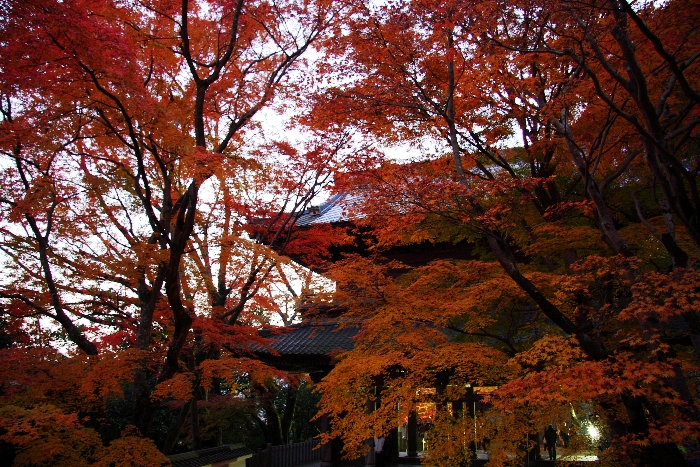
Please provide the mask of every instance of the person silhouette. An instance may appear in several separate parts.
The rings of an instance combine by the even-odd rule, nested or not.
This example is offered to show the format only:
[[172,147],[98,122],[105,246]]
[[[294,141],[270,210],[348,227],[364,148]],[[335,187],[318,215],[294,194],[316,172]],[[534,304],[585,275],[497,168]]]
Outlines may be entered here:
[[548,428],[545,431],[544,436],[546,441],[546,445],[549,456],[549,460],[556,460],[556,445],[558,438],[558,434],[556,429],[550,424]]
[[375,467],[384,467],[385,463],[386,455],[385,448],[386,450],[386,440],[384,436],[374,439],[375,459]]

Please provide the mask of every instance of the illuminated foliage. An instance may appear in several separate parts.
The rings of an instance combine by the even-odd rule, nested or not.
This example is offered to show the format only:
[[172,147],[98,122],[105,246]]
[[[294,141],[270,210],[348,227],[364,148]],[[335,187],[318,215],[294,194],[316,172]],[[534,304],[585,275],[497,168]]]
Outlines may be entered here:
[[[342,187],[364,201],[356,221],[377,236],[372,258],[351,258],[339,266],[337,299],[347,303],[351,315],[365,320],[358,345],[322,384],[322,411],[335,415],[333,436],[343,437],[349,456],[364,452],[363,440],[395,428],[418,401],[423,388],[465,388],[467,384],[500,386],[487,397],[486,432],[492,434],[492,466],[519,462],[527,443],[547,423],[570,421],[582,435],[588,419],[603,420],[606,443],[595,446],[606,465],[683,465],[683,453],[696,453],[699,417],[696,402],[698,353],[697,278],[697,189],[697,45],[695,33],[679,12],[682,7],[697,15],[697,2],[638,3],[616,2],[452,2],[406,1],[360,7],[334,56],[334,74],[308,121],[360,128],[385,143],[408,142],[437,149],[409,163],[387,162],[360,170]],[[440,466],[468,456],[460,447],[470,443],[458,421],[444,416],[436,421],[435,436],[440,448],[427,461]],[[392,262],[393,254],[408,244],[426,248],[452,242],[457,260],[436,260],[419,268]],[[372,385],[383,386],[380,410],[368,411]],[[437,403],[447,405],[459,395],[437,395]],[[515,137],[522,147],[512,148]]]
[[[273,394],[297,381],[253,359],[252,350],[266,344],[258,330],[274,322],[289,324],[298,318],[298,302],[314,290],[314,278],[285,255],[327,272],[338,285],[334,300],[347,307],[349,323],[363,322],[357,345],[319,386],[322,411],[333,416],[330,437],[342,436],[348,456],[365,452],[365,441],[400,425],[434,388],[433,465],[468,462],[471,438],[456,402],[472,395],[475,387],[499,387],[485,398],[491,408],[482,421],[493,445],[492,466],[513,463],[545,422],[567,419],[582,433],[588,420],[602,420],[608,445],[599,445],[601,460],[611,465],[683,465],[685,453],[696,452],[700,424],[696,376],[700,357],[698,135],[698,1],[641,2],[445,1],[195,1],[11,0],[2,3],[0,102],[0,261],[0,361],[3,441],[15,447],[17,465],[55,464],[80,465],[161,464],[149,435],[168,453],[188,424],[191,447],[200,447],[222,423],[209,413],[211,400],[230,408],[236,396],[253,395],[274,419]],[[295,221],[331,183],[355,199],[344,214],[354,225],[316,225],[294,230]],[[270,139],[261,121],[273,107],[293,114],[304,143]],[[460,253],[409,266],[391,256],[399,248],[453,245]],[[383,144],[420,148],[411,161],[385,161],[376,147]],[[361,251],[331,265],[352,244]],[[367,403],[379,397],[379,409],[369,412]]]

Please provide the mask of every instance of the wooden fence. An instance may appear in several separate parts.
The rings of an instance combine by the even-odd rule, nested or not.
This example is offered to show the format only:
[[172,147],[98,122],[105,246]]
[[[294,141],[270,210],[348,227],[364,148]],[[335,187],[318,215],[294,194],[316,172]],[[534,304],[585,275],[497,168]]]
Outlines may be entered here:
[[320,440],[310,440],[305,442],[295,443],[291,443],[285,445],[275,446],[268,444],[265,450],[260,449],[252,456],[246,459],[246,467],[295,467],[313,462],[320,461],[321,449],[314,449],[319,445]]

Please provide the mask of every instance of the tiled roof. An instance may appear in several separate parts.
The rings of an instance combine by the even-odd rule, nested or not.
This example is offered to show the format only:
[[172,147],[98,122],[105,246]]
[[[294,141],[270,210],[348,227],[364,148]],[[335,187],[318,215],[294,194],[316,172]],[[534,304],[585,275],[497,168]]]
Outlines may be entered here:
[[235,444],[179,454],[172,455],[168,457],[171,462],[173,467],[199,467],[229,460],[234,460],[238,458],[248,456],[253,454],[252,450],[240,444]]
[[351,195],[343,193],[333,196],[319,206],[307,209],[296,221],[296,226],[308,226],[314,224],[321,224],[343,222],[350,221],[346,211],[352,206],[355,198]]
[[270,347],[283,356],[299,355],[318,356],[327,356],[339,351],[351,350],[354,346],[353,338],[359,330],[359,325],[346,324],[341,326],[338,319],[319,319],[290,326],[287,331],[272,337]]

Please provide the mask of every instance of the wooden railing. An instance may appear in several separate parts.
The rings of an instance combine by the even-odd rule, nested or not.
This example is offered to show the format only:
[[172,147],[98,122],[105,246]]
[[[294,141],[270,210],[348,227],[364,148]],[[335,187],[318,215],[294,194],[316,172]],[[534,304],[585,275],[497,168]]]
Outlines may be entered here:
[[290,443],[285,445],[275,446],[268,444],[265,450],[260,449],[252,456],[246,459],[246,467],[295,467],[314,462],[320,461],[321,449],[314,449],[319,445],[320,440],[310,440],[305,442],[295,443]]

